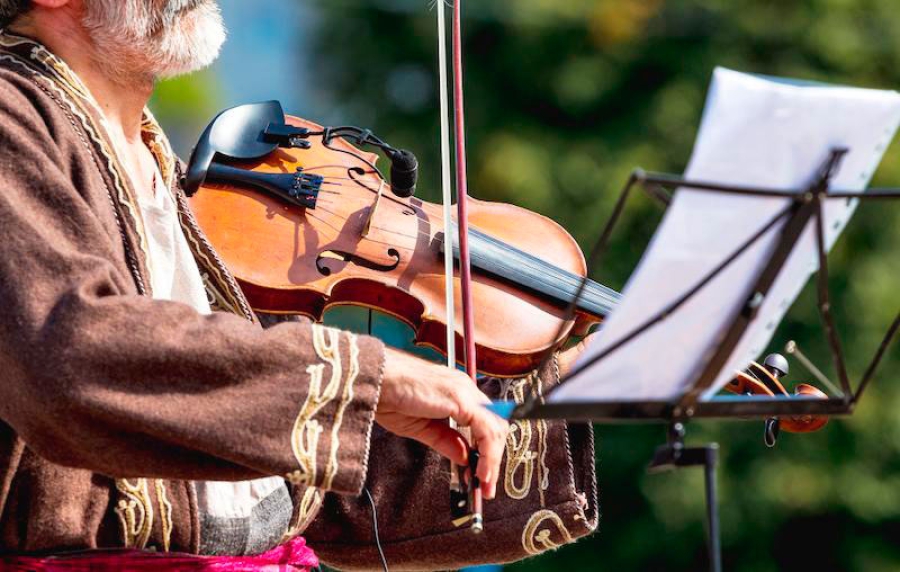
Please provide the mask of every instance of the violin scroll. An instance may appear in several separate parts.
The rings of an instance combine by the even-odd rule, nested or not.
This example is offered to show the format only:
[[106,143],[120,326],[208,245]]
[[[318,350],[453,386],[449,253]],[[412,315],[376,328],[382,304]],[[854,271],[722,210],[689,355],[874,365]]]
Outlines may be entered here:
[[[828,421],[828,417],[809,415],[804,415],[787,418],[781,420],[782,426],[787,432],[801,433],[817,431],[826,425]],[[828,399],[827,395],[819,389],[809,384],[801,383],[794,388],[794,395],[814,398],[819,399]]]
[[[771,354],[764,359],[764,366],[753,361],[745,372],[739,372],[725,388],[728,392],[739,395],[746,395],[776,397],[797,397],[821,399],[828,399],[827,394],[810,384],[802,383],[796,385],[792,394],[782,385],[781,378],[787,375],[789,368],[787,360],[781,354]],[[773,446],[781,429],[793,433],[806,433],[820,430],[828,421],[827,417],[811,415],[799,415],[789,417],[771,418],[766,420],[764,438],[767,446]]]

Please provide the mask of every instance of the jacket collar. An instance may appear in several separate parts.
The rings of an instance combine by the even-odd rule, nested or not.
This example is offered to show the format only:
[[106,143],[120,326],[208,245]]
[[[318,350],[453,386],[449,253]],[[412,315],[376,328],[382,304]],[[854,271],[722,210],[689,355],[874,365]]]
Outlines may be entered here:
[[[14,62],[20,71],[46,88],[56,102],[78,121],[72,121],[85,133],[94,153],[100,160],[96,163],[107,183],[107,190],[117,214],[133,277],[139,293],[151,296],[147,240],[135,190],[116,152],[109,136],[108,126],[99,106],[87,87],[70,67],[38,41],[0,29],[0,59]],[[179,220],[202,275],[209,297],[214,308],[235,313],[253,321],[254,315],[237,283],[203,234],[191,212],[180,183],[180,164],[172,149],[169,141],[150,110],[145,108],[142,119],[142,138],[156,159],[167,186],[173,193],[179,209]]]

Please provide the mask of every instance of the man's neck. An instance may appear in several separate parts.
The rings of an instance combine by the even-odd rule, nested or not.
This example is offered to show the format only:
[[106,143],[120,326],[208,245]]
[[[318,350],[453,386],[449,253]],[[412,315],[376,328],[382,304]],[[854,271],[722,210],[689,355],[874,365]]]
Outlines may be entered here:
[[109,126],[111,136],[133,145],[141,141],[141,126],[143,111],[152,93],[155,78],[137,73],[120,77],[111,77],[105,73],[105,66],[97,64],[105,58],[97,49],[87,31],[80,25],[81,16],[73,10],[60,9],[52,10],[42,10],[36,8],[28,15],[10,27],[13,32],[29,36],[44,44],[52,52],[66,63],[84,83],[96,101]]

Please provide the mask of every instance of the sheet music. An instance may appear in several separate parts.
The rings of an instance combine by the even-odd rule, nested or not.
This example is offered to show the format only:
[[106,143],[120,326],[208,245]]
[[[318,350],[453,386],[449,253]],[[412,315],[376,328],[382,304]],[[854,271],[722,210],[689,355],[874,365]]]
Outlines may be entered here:
[[[832,190],[864,191],[900,123],[900,96],[897,92],[811,84],[757,76],[716,68],[696,143],[685,177],[691,180],[784,190],[808,187],[832,147],[845,147],[849,149],[832,184]],[[776,244],[780,223],[664,322],[657,325],[564,384],[548,396],[549,402],[660,400],[673,400],[697,380],[702,371],[702,356],[709,356],[745,299]],[[599,354],[682,295],[786,206],[788,199],[739,196],[679,189],[648,248],[624,290],[622,302],[580,360]],[[818,266],[813,225],[808,225],[797,247],[773,285],[758,314],[734,350],[707,397],[728,382],[732,372],[744,368],[766,348],[782,318]],[[831,247],[850,218],[858,201],[830,200],[826,206],[826,243]]]

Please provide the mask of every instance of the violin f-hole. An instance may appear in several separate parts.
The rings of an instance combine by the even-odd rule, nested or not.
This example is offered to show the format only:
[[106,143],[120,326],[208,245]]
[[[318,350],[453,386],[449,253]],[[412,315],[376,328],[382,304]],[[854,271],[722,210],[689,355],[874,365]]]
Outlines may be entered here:
[[324,276],[330,276],[333,271],[324,264],[328,259],[337,260],[354,264],[358,266],[377,271],[387,272],[396,269],[399,265],[401,258],[399,252],[393,248],[389,248],[386,255],[394,260],[389,264],[384,264],[367,259],[352,253],[335,250],[327,250],[320,252],[316,259],[316,267],[319,273]]

